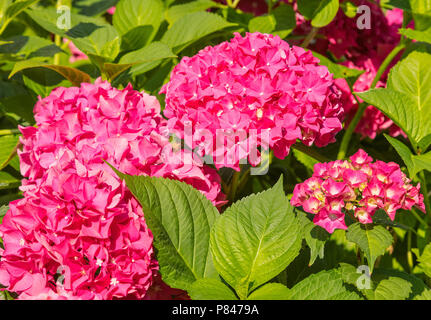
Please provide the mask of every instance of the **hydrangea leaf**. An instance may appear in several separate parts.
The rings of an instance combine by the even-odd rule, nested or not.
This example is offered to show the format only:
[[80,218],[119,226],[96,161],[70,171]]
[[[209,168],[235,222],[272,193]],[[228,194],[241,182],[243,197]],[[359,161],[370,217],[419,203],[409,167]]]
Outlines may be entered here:
[[144,73],[158,66],[164,59],[176,57],[169,46],[163,43],[159,42],[153,42],[145,47],[135,51],[125,54],[120,60],[120,64],[133,64],[131,71],[131,74],[134,76]]
[[401,29],[399,30],[400,34],[401,34],[411,39],[422,42],[426,42],[431,44],[431,28],[422,31],[411,29]]
[[362,224],[358,222],[350,225],[347,231],[346,236],[349,241],[356,243],[366,256],[371,274],[373,271],[375,261],[379,256],[384,254],[387,248],[391,245],[393,240],[392,236],[389,231],[384,228],[383,226],[379,225]]
[[52,33],[71,39],[78,49],[79,49],[89,56],[101,57],[105,60],[113,60],[118,55],[120,48],[120,36],[113,26],[98,18],[84,16],[74,13],[70,13],[71,24],[70,29],[60,29],[57,23],[58,17],[57,11],[53,8],[46,8],[42,9],[32,9],[26,11],[31,18],[44,29]]
[[146,27],[151,31],[144,35],[145,39],[144,43],[148,43],[152,41],[164,19],[163,15],[164,11],[164,3],[160,0],[143,0],[139,1],[133,0],[122,0],[116,5],[116,10],[113,16],[113,25],[120,35],[123,35],[129,32],[129,31],[138,27]]
[[8,1],[3,1],[4,6],[6,7],[1,6],[0,17],[0,35],[4,31],[9,23],[17,16],[26,9],[32,5],[38,2],[40,0],[23,0],[21,1],[15,1],[11,3]]
[[314,56],[320,60],[319,64],[326,66],[328,68],[329,72],[333,74],[335,79],[340,78],[348,79],[351,78],[355,78],[355,79],[361,75],[365,71],[356,69],[349,68],[340,64],[338,64],[332,61],[326,57],[318,53],[313,51],[312,53],[313,55]]
[[431,244],[427,244],[429,245],[425,246],[424,250],[421,255],[418,259],[419,263],[419,265],[425,274],[429,277],[431,277]]
[[324,258],[324,249],[326,241],[329,239],[330,234],[326,230],[321,227],[316,225],[309,219],[305,213],[297,210],[299,219],[302,225],[301,228],[303,232],[305,240],[310,249],[310,257],[309,266],[313,265],[317,257]]
[[292,7],[288,5],[281,3],[278,7],[273,10],[270,14],[256,17],[250,20],[248,26],[249,31],[252,32],[271,33],[275,35],[278,35],[282,38],[284,38],[291,33],[296,26],[296,20],[295,13]]
[[157,256],[163,280],[172,287],[188,290],[191,284],[202,278],[214,278],[218,276],[213,264],[209,247],[210,229],[219,216],[218,211],[204,195],[186,183],[169,179],[143,176],[131,176],[116,172],[125,181],[127,186],[142,206],[147,224],[154,236],[154,245],[157,251]]
[[17,144],[19,140],[19,135],[6,135],[0,137],[0,146],[1,144],[0,153],[0,170],[2,170],[16,153],[16,150]]
[[285,285],[278,283],[268,283],[252,292],[248,297],[247,300],[287,300],[289,299],[290,291]]
[[66,79],[70,81],[73,85],[78,86],[83,82],[91,82],[90,76],[86,73],[78,69],[68,66],[56,65],[45,63],[39,60],[27,60],[23,61],[20,61],[15,64],[9,76],[10,79],[14,74],[26,69],[37,68],[45,68],[50,69],[55,71]]
[[302,233],[297,231],[301,228],[299,222],[295,216],[293,209],[283,191],[282,179],[280,179],[274,187],[259,194],[254,194],[236,202],[224,212],[211,231],[211,248],[214,264],[223,279],[235,289],[240,298],[245,299],[251,291],[279,274],[298,254],[301,247]]
[[198,0],[192,1],[187,3],[175,5],[171,7],[166,11],[165,10],[165,15],[166,19],[169,23],[171,25],[179,19],[186,15],[190,13],[202,11],[206,11],[207,9],[220,6],[220,4],[210,0]]
[[0,45],[0,56],[8,57],[9,60],[16,59],[18,60],[23,59],[30,59],[36,57],[50,57],[57,53],[62,52],[60,48],[54,44],[50,40],[42,38],[35,36],[24,36],[20,35],[18,36],[14,36],[6,39],[6,43]]
[[339,7],[339,0],[298,0],[297,2],[300,13],[310,20],[313,27],[323,27],[329,24],[335,17],[338,11]]
[[362,93],[356,93],[357,96],[378,108],[397,124],[408,136],[412,144],[416,147],[419,142],[431,133],[431,126],[428,125],[431,121],[431,67],[429,63],[431,55],[427,53],[417,52],[412,52],[392,69],[389,75],[387,88],[382,88],[370,90]]
[[409,172],[410,178],[414,178],[419,171],[426,170],[431,171],[431,152],[419,155],[414,155],[407,146],[400,141],[385,134],[386,139],[388,140],[398,153],[406,165]]
[[344,284],[341,273],[335,269],[327,271],[323,271],[309,276],[291,288],[289,298],[291,300],[361,300],[361,297],[356,293],[348,290]]
[[189,296],[194,300],[238,300],[233,291],[227,286],[219,280],[215,279],[208,278],[206,279],[200,279],[194,282],[190,287],[188,291]]
[[221,17],[215,14],[207,12],[194,12],[186,15],[176,21],[167,31],[162,37],[161,41],[173,48],[175,53],[183,46],[188,45],[210,34],[228,27],[234,26],[237,24],[230,23]]
[[396,277],[390,277],[387,279],[385,279],[379,282],[374,292],[373,300],[404,300],[408,298],[411,292],[412,284],[406,280]]

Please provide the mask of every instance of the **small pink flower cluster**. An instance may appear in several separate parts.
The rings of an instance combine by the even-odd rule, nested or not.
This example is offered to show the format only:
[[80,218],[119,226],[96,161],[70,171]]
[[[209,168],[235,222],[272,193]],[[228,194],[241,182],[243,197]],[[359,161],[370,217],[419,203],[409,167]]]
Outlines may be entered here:
[[396,211],[400,209],[410,210],[414,205],[425,211],[423,196],[420,192],[420,183],[415,187],[411,185],[409,180],[396,163],[390,162],[375,161],[364,151],[360,149],[350,160],[337,160],[333,162],[315,164],[313,176],[302,183],[295,186],[291,203],[295,206],[302,206],[305,211],[314,214],[314,223],[324,228],[331,233],[336,229],[347,229],[344,219],[346,213],[352,214],[361,224],[372,223],[372,217],[378,209],[382,209],[387,213],[391,220],[394,220]]
[[123,90],[112,88],[109,83],[98,79],[95,84],[82,83],[81,87],[57,88],[46,98],[39,100],[35,107],[36,127],[21,128],[23,149],[19,152],[22,175],[29,178],[22,183],[25,198],[11,202],[0,229],[4,247],[0,252],[0,282],[8,290],[19,293],[20,298],[45,297],[96,299],[144,298],[158,269],[153,253],[151,231],[147,228],[141,206],[104,160],[126,174],[160,176],[184,181],[196,187],[217,205],[222,200],[220,189],[220,178],[216,171],[199,163],[184,165],[179,161],[167,161],[181,158],[183,151],[174,151],[168,137],[163,134],[167,122],[160,116],[160,106],[156,98],[133,90],[130,85]]
[[[185,57],[173,70],[170,81],[160,91],[166,94],[166,106],[164,113],[168,120],[169,128],[181,131],[189,124],[195,129],[192,149],[198,148],[202,154],[212,155],[214,159],[224,152],[223,156],[226,160],[222,165],[215,163],[217,168],[224,166],[239,170],[238,148],[248,157],[251,164],[255,165],[256,161],[250,158],[251,151],[243,146],[251,134],[251,130],[256,130],[258,136],[256,146],[272,147],[276,157],[283,158],[289,153],[290,147],[298,139],[307,145],[315,144],[320,147],[336,140],[335,136],[342,128],[343,111],[332,76],[326,67],[318,65],[319,60],[308,51],[296,46],[291,46],[277,36],[257,33],[247,33],[244,37],[237,33],[230,42],[225,42],[213,47],[207,47],[191,58]],[[250,135],[222,151],[216,148],[217,131],[230,130],[245,132]],[[259,134],[270,128],[269,142],[264,142]],[[200,130],[209,132],[214,139],[203,140]]]

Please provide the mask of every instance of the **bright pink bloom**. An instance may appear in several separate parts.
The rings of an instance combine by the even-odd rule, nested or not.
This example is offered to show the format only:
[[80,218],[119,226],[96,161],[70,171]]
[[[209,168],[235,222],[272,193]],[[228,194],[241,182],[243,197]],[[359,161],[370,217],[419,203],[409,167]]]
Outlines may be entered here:
[[[391,220],[395,220],[395,214],[398,209],[410,210],[414,205],[425,212],[423,196],[420,192],[420,184],[414,187],[398,165],[392,162],[388,163],[377,161],[373,163],[373,159],[363,150],[359,150],[349,161],[342,161],[338,160],[333,162],[316,164],[313,176],[302,183],[295,186],[291,202],[295,206],[302,206],[305,211],[316,215],[313,221],[331,233],[336,229],[347,229],[344,221],[345,213],[350,212],[361,223],[373,223],[372,217],[379,208],[386,211]],[[337,175],[331,174],[331,170],[338,173]]]
[[143,299],[152,283],[158,267],[153,255],[151,231],[147,228],[141,207],[124,184],[104,161],[129,174],[167,177],[187,182],[197,188],[215,204],[221,204],[220,179],[215,170],[194,162],[187,163],[183,162],[184,151],[174,151],[166,133],[166,121],[160,116],[160,106],[156,98],[134,90],[129,86],[122,90],[114,88],[107,82],[103,82],[98,79],[95,84],[83,83],[81,87],[57,88],[46,98],[39,100],[35,107],[36,127],[21,128],[23,149],[19,152],[22,174],[29,179],[23,181],[22,188],[25,198],[11,202],[0,229],[5,249],[1,250],[0,273],[0,283],[23,298],[55,298],[72,297],[84,299]]
[[[166,94],[166,107],[164,111],[170,128],[178,130],[184,136],[185,129],[190,125],[196,131],[205,130],[213,137],[203,145],[201,135],[193,140],[191,147],[199,149],[201,153],[212,155],[217,168],[225,166],[239,170],[238,160],[249,157],[251,152],[250,144],[252,131],[257,130],[256,146],[271,147],[278,158],[283,158],[289,153],[290,147],[298,139],[307,145],[315,144],[320,147],[334,141],[336,133],[342,129],[340,120],[343,116],[343,109],[339,103],[332,76],[326,67],[317,65],[319,61],[310,52],[295,46],[291,46],[276,36],[258,33],[248,33],[243,38],[238,32],[230,42],[224,42],[214,47],[207,47],[191,58],[185,56],[174,69],[169,82],[160,91]],[[224,148],[217,147],[217,132],[222,129],[233,132],[231,144]],[[269,141],[265,141],[262,134],[269,129]],[[249,158],[251,164],[260,162]],[[235,133],[239,136],[235,142]]]

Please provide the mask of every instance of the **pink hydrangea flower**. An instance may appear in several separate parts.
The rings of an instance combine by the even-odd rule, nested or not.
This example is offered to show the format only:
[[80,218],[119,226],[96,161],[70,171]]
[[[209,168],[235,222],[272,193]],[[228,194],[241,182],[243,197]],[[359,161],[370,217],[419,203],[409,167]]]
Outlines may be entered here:
[[10,203],[10,209],[5,215],[0,231],[4,246],[0,253],[0,282],[8,290],[18,293],[20,298],[42,297],[51,298],[75,297],[83,299],[143,299],[153,282],[153,276],[157,274],[158,266],[153,256],[151,231],[147,228],[141,206],[104,160],[127,174],[167,177],[187,182],[197,188],[215,204],[222,203],[220,179],[215,170],[198,163],[186,164],[182,162],[184,151],[173,149],[165,133],[166,121],[160,116],[160,106],[156,98],[134,90],[129,86],[122,90],[111,87],[109,83],[98,79],[95,84],[83,83],[81,87],[57,88],[46,98],[39,100],[34,109],[37,127],[21,128],[23,149],[19,152],[22,176],[29,178],[23,181],[24,198]]
[[420,192],[420,183],[415,187],[402,171],[398,165],[392,162],[388,163],[373,160],[366,152],[361,149],[348,160],[338,160],[327,163],[319,163],[315,165],[313,176],[302,183],[295,186],[291,203],[297,207],[301,206],[307,212],[314,214],[314,223],[324,228],[331,233],[336,229],[347,229],[344,219],[346,214],[349,214],[362,224],[373,223],[372,217],[379,208],[387,213],[391,220],[395,220],[395,214],[398,209],[410,210],[414,205],[425,212],[423,196]]
[[[164,111],[170,129],[179,131],[182,139],[187,127],[193,127],[194,135],[191,148],[198,150],[202,155],[209,155],[213,157],[216,167],[229,167],[239,170],[239,160],[248,157],[251,164],[256,165],[259,161],[250,157],[251,151],[250,145],[254,147],[264,146],[272,148],[276,157],[283,158],[288,154],[290,148],[298,139],[307,145],[315,144],[320,147],[334,141],[336,133],[342,129],[343,108],[338,102],[338,93],[335,87],[332,75],[325,66],[318,65],[319,60],[308,51],[296,46],[291,46],[277,36],[257,33],[247,33],[244,37],[237,33],[232,40],[213,47],[207,47],[191,58],[185,56],[174,69],[169,82],[160,91],[166,94],[166,107]],[[232,140],[228,148],[217,148],[221,130],[227,135],[231,134]],[[210,138],[203,139],[200,130],[210,134]],[[270,131],[268,141],[264,139],[262,133]],[[245,132],[245,136],[240,136],[239,132]],[[235,142],[235,132],[239,137]]]

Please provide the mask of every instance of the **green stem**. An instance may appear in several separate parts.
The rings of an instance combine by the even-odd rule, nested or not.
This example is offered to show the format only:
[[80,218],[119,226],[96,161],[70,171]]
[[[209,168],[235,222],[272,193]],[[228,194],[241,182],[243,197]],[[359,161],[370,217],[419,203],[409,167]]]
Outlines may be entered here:
[[236,194],[238,188],[238,184],[240,179],[241,171],[235,171],[232,177],[232,179],[229,188],[228,200],[232,203],[234,202]]
[[300,47],[307,48],[310,43],[314,38],[316,36],[319,29],[320,28],[313,27],[309,34],[306,37]]
[[430,225],[431,227],[431,209],[427,186],[426,179],[424,171],[421,171],[420,174],[420,178],[422,183],[421,185],[421,189],[423,193],[424,197],[425,211],[426,209],[428,225]]
[[425,220],[421,218],[419,214],[417,212],[415,208],[413,207],[411,211],[413,215],[418,221],[418,222],[426,228],[428,228],[428,225]]
[[[355,130],[367,107],[367,103],[362,103],[364,104],[359,105],[358,109],[355,115],[349,125],[344,135],[342,140],[337,158],[340,159],[344,159],[347,153],[347,151],[352,135]],[[370,89],[374,89],[382,76],[392,61],[397,56],[399,52],[405,48],[405,44],[399,44],[393,49],[385,59],[379,68],[373,81],[371,85]]]
[[407,260],[410,274],[412,272],[413,268],[413,258],[411,250],[412,234],[412,232],[410,231],[408,231],[407,236]]

